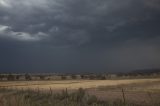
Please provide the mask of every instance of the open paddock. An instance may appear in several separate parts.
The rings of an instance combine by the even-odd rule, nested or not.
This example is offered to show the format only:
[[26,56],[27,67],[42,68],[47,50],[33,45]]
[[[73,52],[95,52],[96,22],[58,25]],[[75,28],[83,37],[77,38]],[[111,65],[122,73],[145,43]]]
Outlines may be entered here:
[[153,84],[156,82],[156,85],[148,86],[143,89],[149,88],[147,89],[160,89],[160,79],[127,79],[125,80],[67,80],[51,81],[12,81],[0,82],[0,87],[3,88],[3,87],[8,88],[25,89],[41,89],[46,90],[52,88],[53,90],[57,90],[68,89],[75,90],[73,89],[85,88],[83,89],[95,88],[103,86],[108,87],[116,87],[122,85],[140,84],[148,83]]
[[155,101],[158,101],[159,103],[160,93],[160,78],[155,78],[157,79],[136,79],[116,80],[69,80],[49,81],[12,81],[0,82],[0,88],[4,88],[20,90],[32,90],[38,92],[50,92],[55,93],[60,92],[65,89],[67,88],[68,92],[72,92],[78,90],[76,89],[82,88],[90,95],[94,95],[101,100],[108,100],[112,101],[123,98],[122,96],[123,94],[122,89],[124,90],[124,94],[127,102],[130,102],[142,104],[149,104]]

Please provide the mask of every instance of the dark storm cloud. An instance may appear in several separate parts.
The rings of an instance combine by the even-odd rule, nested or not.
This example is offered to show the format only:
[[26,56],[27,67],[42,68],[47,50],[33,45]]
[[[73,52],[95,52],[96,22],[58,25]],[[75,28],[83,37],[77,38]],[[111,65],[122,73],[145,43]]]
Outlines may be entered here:
[[[158,0],[139,0],[141,1],[129,0],[118,1],[116,0],[103,0],[99,1],[95,0],[71,0],[67,1],[63,0],[45,0],[47,1],[39,0],[30,0],[26,1],[20,0],[16,2],[12,0],[1,0],[0,5],[1,3],[1,24],[2,22],[1,29],[6,26],[6,29],[12,28],[12,33],[21,33],[18,37],[24,36],[28,36],[32,37],[37,36],[38,33],[42,33],[50,36],[50,42],[53,42],[53,44],[62,44],[66,45],[66,43],[71,44],[75,43],[79,45],[88,42],[92,39],[92,36],[96,36],[96,38],[99,36],[112,37],[110,32],[114,32],[117,29],[128,26],[128,25],[137,23],[141,23],[143,21],[155,19],[154,15],[158,14],[152,12],[152,7],[158,11],[157,5],[159,4]],[[14,34],[10,36],[17,36]]]
[[[160,45],[158,41],[160,37],[160,4],[159,0],[84,0],[26,0],[28,1],[20,0],[16,1],[12,0],[0,0],[0,47],[3,52],[0,53],[1,61],[2,65],[0,69],[7,70],[47,70],[84,70],[116,70],[129,70],[139,68],[157,68],[160,64],[159,54],[160,50],[158,48]],[[29,65],[28,69],[24,67],[28,65]],[[146,57],[142,56],[146,53]],[[7,67],[8,64],[10,68]]]

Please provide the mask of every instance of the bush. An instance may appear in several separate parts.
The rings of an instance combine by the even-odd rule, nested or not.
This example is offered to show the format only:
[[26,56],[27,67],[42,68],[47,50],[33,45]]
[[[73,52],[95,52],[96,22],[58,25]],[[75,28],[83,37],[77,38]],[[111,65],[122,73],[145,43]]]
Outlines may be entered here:
[[66,80],[67,79],[66,76],[62,75],[61,78],[62,80]]
[[[98,100],[96,96],[88,95],[86,94],[84,89],[81,88],[75,92],[69,93],[67,89],[62,91],[63,92],[50,94],[50,92],[39,92],[28,90],[17,91],[13,90],[4,89],[0,89],[0,93],[3,92],[2,96],[0,97],[4,99],[0,99],[0,106],[143,106],[144,105],[138,105],[131,103],[127,103],[124,105],[124,104],[123,100],[108,101],[104,101]],[[150,106],[159,106],[159,103],[155,104]],[[5,94],[6,92],[7,96]]]
[[16,80],[19,80],[20,76],[21,75],[16,75]]
[[92,95],[91,97],[90,95],[87,101],[87,104],[90,105],[91,105],[97,102],[97,97]]
[[80,75],[81,79],[84,79],[86,77],[84,75]]
[[79,88],[77,92],[71,94],[70,96],[71,100],[75,101],[76,102],[82,102],[84,97],[85,97],[85,90],[81,88]]
[[107,78],[103,75],[98,75],[97,74],[96,79],[102,80],[105,80]]
[[43,75],[39,75],[40,80],[45,80],[45,76]]
[[89,75],[89,79],[91,80],[96,79],[96,76],[94,75]]
[[29,74],[25,74],[25,79],[27,80],[31,80],[31,76]]
[[73,79],[76,79],[78,77],[75,75],[71,75],[72,80]]
[[0,79],[1,81],[4,77],[5,76],[0,74]]
[[7,76],[7,80],[10,81],[16,80],[15,79],[14,75],[10,74]]

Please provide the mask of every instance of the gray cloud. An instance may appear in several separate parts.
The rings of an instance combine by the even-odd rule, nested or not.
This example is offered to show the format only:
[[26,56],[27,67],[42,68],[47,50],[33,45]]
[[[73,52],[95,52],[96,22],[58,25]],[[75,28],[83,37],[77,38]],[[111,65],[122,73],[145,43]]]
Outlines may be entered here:
[[158,0],[144,0],[145,5],[151,8],[158,9],[159,11],[160,7],[160,1]]
[[48,36],[47,34],[41,32],[35,33],[37,34],[32,34],[24,32],[17,32],[13,31],[11,27],[7,26],[0,25],[0,37],[11,38],[18,40],[25,41],[37,41],[42,39]]
[[[118,70],[113,67],[118,67],[123,70],[124,69],[142,68],[155,66],[156,68],[159,64],[159,51],[155,51],[160,45],[157,40],[160,35],[159,26],[160,28],[160,18],[159,9],[160,5],[159,0],[86,0],[26,0],[28,1],[20,0],[17,1],[13,0],[0,0],[0,48],[3,48],[5,52],[0,54],[7,58],[9,57],[13,60],[17,60],[14,58],[19,58],[17,61],[9,63],[16,70],[18,63],[26,64],[32,63],[36,65],[31,67],[36,70],[46,67],[50,67],[49,70],[74,70],[78,69],[85,70],[99,69],[104,70]],[[22,62],[22,57],[25,57],[26,62]],[[38,62],[46,59],[46,64],[42,62]],[[9,49],[7,48],[13,45],[13,49]],[[64,68],[63,68],[58,64],[63,64]],[[146,57],[142,56],[146,53]],[[10,53],[8,56],[6,52]],[[125,68],[126,63],[128,67]]]
[[160,39],[160,37],[159,37],[148,40],[144,40],[143,43],[141,40],[137,39],[136,39],[129,41],[126,42],[122,45],[118,45],[120,46],[111,49],[106,53],[107,55],[105,59],[105,63],[108,63],[110,66],[110,70],[117,70],[122,71],[133,70],[142,69],[155,68],[159,68],[160,62],[160,58],[159,54],[160,52],[159,45],[157,45]]

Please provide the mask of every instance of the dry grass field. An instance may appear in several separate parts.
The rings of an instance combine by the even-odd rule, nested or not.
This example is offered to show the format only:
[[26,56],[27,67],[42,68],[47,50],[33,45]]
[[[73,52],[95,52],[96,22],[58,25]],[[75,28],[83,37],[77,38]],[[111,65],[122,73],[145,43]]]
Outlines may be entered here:
[[[127,79],[123,80],[67,80],[51,81],[12,81],[0,82],[0,87],[14,88],[19,89],[35,89],[46,90],[52,88],[54,90],[62,90],[67,88],[68,89],[74,90],[75,89],[82,88],[86,89],[91,88],[95,88],[103,86],[105,86],[109,87],[114,86],[116,87],[120,85],[124,85],[139,84],[156,82],[160,82],[160,79]],[[160,84],[156,84],[158,85],[151,86],[146,89],[160,89]]]
[[[69,80],[49,81],[8,81],[0,82],[0,88],[4,88],[11,89],[15,90],[15,89],[20,91],[23,90],[23,91],[28,90],[36,91],[41,92],[48,92],[52,91],[52,93],[56,93],[66,89],[67,87],[68,92],[72,92],[78,90],[76,89],[82,88],[90,95],[94,95],[99,99],[104,101],[107,100],[112,101],[119,100],[123,100],[125,97],[125,100],[129,103],[134,103],[138,105],[139,106],[153,106],[154,102],[155,103],[160,102],[160,79],[158,78],[154,79],[135,79],[115,80]],[[154,106],[158,106],[159,105],[154,105]],[[0,96],[1,98],[1,94],[0,92]],[[123,88],[123,92],[122,90]]]

